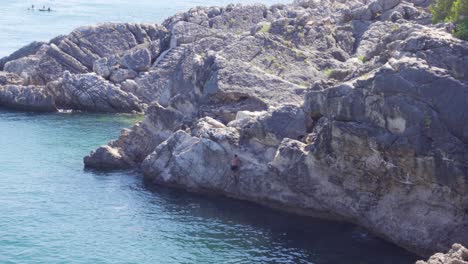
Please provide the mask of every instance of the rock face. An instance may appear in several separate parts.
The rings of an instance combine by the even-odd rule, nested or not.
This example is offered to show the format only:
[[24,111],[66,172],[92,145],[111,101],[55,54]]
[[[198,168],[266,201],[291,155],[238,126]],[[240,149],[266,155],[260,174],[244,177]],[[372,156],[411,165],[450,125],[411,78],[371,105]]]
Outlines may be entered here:
[[462,245],[458,244],[454,244],[451,249],[447,254],[439,253],[435,254],[432,256],[430,258],[427,262],[421,261],[416,262],[416,264],[467,264],[468,262],[468,249],[464,248]]
[[[229,6],[225,8],[196,8],[168,19],[163,23],[172,33],[172,45],[162,60],[157,60],[147,74],[136,78],[132,90],[141,90],[147,100],[159,102],[149,108],[146,119],[101,151],[121,157],[118,167],[140,167],[147,177],[157,183],[203,192],[213,192],[296,211],[301,213],[345,220],[362,225],[385,238],[422,255],[446,249],[454,242],[468,244],[468,162],[467,113],[467,43],[455,39],[441,29],[427,25],[429,16],[422,3],[402,1],[341,2],[309,1],[290,5],[260,6]],[[84,160],[87,166],[106,165],[106,159],[94,152]],[[230,162],[234,154],[238,154],[243,163],[237,176],[230,171]]]
[[21,110],[34,111],[39,111],[48,112],[57,110],[52,97],[45,92],[45,87],[22,86],[20,85],[8,85],[4,86],[0,86],[0,105],[15,109]]
[[[103,24],[96,26],[79,28],[69,35],[56,38],[47,43],[41,43],[35,42],[0,60],[0,69],[5,70],[0,75],[15,74],[21,78],[21,83],[28,86],[32,94],[41,93],[44,88],[54,104],[61,108],[67,109],[103,112],[143,112],[145,108],[152,101],[145,101],[142,95],[135,93],[123,91],[120,86],[123,81],[135,79],[139,74],[146,73],[162,51],[168,48],[169,34],[164,27],[146,24]],[[100,79],[94,73],[104,78]],[[0,77],[0,86],[3,82]]]
[[66,71],[61,79],[48,85],[49,90],[54,92],[55,101],[59,107],[67,109],[74,109],[101,112],[142,112],[146,105],[134,95],[126,92],[114,84],[93,73],[89,74],[71,74]]
[[[452,38],[442,25],[431,26],[427,7],[430,1],[376,0],[371,1],[313,0],[268,7],[262,5],[195,8],[167,19],[162,26],[115,24],[79,29],[69,35],[42,45],[34,54],[5,59],[5,70],[20,77],[30,90],[45,88],[45,92],[59,108],[112,112],[146,112],[145,120],[122,132],[120,138],[96,150],[84,159],[85,166],[108,169],[138,168],[153,182],[200,192],[210,192],[252,201],[309,215],[333,218],[356,223],[401,246],[423,255],[448,249],[453,243],[468,243],[468,43]],[[230,165],[234,153],[243,161],[239,172],[233,174]]]

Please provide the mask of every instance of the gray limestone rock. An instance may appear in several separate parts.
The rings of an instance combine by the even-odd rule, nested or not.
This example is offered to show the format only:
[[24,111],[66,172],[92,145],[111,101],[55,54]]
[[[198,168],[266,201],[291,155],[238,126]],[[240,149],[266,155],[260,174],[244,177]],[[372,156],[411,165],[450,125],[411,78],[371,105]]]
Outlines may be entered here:
[[[467,83],[466,64],[467,44],[453,38],[443,28],[426,26],[428,16],[426,3],[414,1],[296,1],[293,5],[257,6],[246,7],[233,5],[223,8],[196,8],[168,19],[163,23],[172,33],[172,45],[153,64],[147,73],[141,74],[134,80],[122,83],[122,87],[148,102],[157,101],[160,105],[152,108],[144,122],[136,126],[125,136],[108,145],[130,159],[154,182],[202,192],[208,191],[265,204],[272,204],[305,214],[334,218],[357,223],[401,246],[424,255],[448,248],[454,242],[467,243],[467,147],[466,106]],[[230,159],[237,153],[244,163],[235,182],[229,167]],[[176,122],[161,122],[163,116],[172,116]]]
[[0,106],[5,107],[21,110],[31,111],[46,112],[52,112],[57,111],[53,98],[46,93],[45,87],[35,86],[7,85],[5,86],[0,86]]
[[[449,24],[430,26],[429,1],[383,0],[300,0],[288,5],[231,5],[224,7],[197,7],[167,19],[162,26],[142,24],[106,24],[78,29],[39,47],[33,46],[3,61],[6,76],[19,76],[6,81],[37,85],[12,92],[0,92],[0,102],[35,103],[32,99],[23,100],[22,94],[37,94],[61,108],[109,112],[146,112],[145,120],[122,132],[120,138],[88,155],[84,160],[86,167],[107,168],[138,168],[153,182],[203,192],[208,191],[315,216],[330,217],[358,224],[396,244],[423,255],[447,249],[454,243],[468,244],[468,157],[468,63],[468,44],[450,35]],[[235,153],[243,162],[237,179],[233,177],[228,164]]]
[[102,146],[96,150],[91,153],[90,156],[86,156],[84,159],[84,163],[91,167],[99,169],[110,169],[114,170],[119,169],[127,169],[134,165],[131,160],[123,156],[115,149],[108,146]]
[[152,60],[152,55],[150,51],[148,49],[144,48],[136,48],[129,51],[121,57],[122,65],[128,69],[132,70],[137,72],[146,71],[150,68]]
[[109,78],[110,80],[111,81],[115,83],[121,83],[125,81],[125,80],[132,79],[136,78],[138,75],[138,73],[130,69],[115,69],[117,70],[113,70]]
[[4,70],[4,67],[7,62],[15,60],[35,54],[45,43],[43,42],[33,42],[16,51],[10,55],[0,59],[0,70]]
[[0,86],[11,84],[16,85],[22,85],[24,84],[24,80],[19,76],[17,74],[5,72],[0,72]]
[[[81,75],[94,71],[99,75],[116,83],[120,83],[128,79],[133,79],[139,75],[135,71],[143,71],[149,69],[153,61],[168,45],[168,33],[166,29],[160,26],[147,24],[123,24],[110,23],[76,29],[70,35],[57,37],[49,43],[33,43],[26,47],[1,60],[1,68],[7,72],[19,75],[23,80],[25,85],[47,86],[56,86],[66,71],[74,75]],[[134,111],[141,111],[142,107],[129,106],[129,101],[134,101],[139,98],[125,98],[121,96],[115,96],[111,95],[112,99],[104,99],[104,101],[112,102],[112,108],[109,104],[99,107],[86,98],[87,103],[67,104],[67,107],[77,107],[78,110],[123,112]],[[57,105],[64,105],[61,93],[58,98],[52,98],[58,101]],[[99,96],[104,96],[106,91],[116,89],[108,89],[101,92]],[[95,91],[108,86],[93,87]],[[102,99],[94,98],[95,103]],[[114,100],[122,100],[119,104]],[[79,97],[84,95],[74,95]]]
[[145,106],[138,98],[131,93],[128,93],[122,90],[117,86],[94,74],[90,74],[74,75],[68,72],[65,72],[62,79],[55,83],[49,84],[49,89],[55,96],[57,104],[60,108],[84,110],[98,112],[142,112]]
[[416,264],[464,264],[468,263],[468,249],[459,244],[454,244],[452,247],[446,254],[442,253],[437,253],[430,257],[428,261],[427,262],[423,261],[417,261]]
[[119,168],[125,167],[128,168],[134,166],[142,161],[149,154],[153,151],[156,146],[169,137],[172,133],[180,128],[183,122],[184,117],[178,112],[172,109],[165,108],[158,104],[153,104],[148,108],[144,121],[135,125],[130,131],[124,130],[118,140],[112,142],[106,147],[101,147],[99,151],[93,152],[85,158],[85,165],[88,167],[101,167],[112,168],[115,163],[119,164]]

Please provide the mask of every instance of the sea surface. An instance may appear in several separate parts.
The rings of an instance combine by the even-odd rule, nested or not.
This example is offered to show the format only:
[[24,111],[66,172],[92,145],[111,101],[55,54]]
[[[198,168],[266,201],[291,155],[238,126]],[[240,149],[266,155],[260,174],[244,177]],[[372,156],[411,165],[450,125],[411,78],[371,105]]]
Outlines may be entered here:
[[415,256],[395,246],[373,236],[353,225],[296,216],[264,208],[250,203],[215,197],[196,195],[168,188],[146,185],[138,173],[129,171],[103,173],[83,169],[82,158],[91,150],[117,137],[121,128],[128,127],[141,118],[137,116],[72,113],[38,114],[6,111],[0,109],[0,263],[229,263],[358,263],[401,264],[414,262]]
[[[91,150],[117,137],[121,129],[130,126],[139,120],[140,116],[72,113],[39,114],[7,111],[0,109],[0,263],[230,263],[354,263],[412,263],[416,259],[414,255],[373,236],[353,225],[296,216],[267,209],[248,203],[217,197],[201,196],[167,188],[146,185],[138,173],[129,171],[106,173],[83,169],[82,158]],[[143,0],[134,1],[114,0],[50,0],[44,1],[0,0],[0,58],[33,41],[46,41],[60,34],[65,34],[79,26],[111,21],[118,22],[160,22],[168,16],[198,5],[224,5],[230,2],[225,0],[181,0],[165,1]],[[53,9],[51,13],[27,10],[33,3],[37,9],[44,5]],[[282,1],[261,1],[265,3],[277,3]]]
[[[233,2],[232,0],[126,0],[0,0],[0,58],[10,54],[19,48],[33,41],[48,41],[58,35],[67,34],[77,27],[107,22],[133,22],[160,23],[165,19],[181,11],[186,11],[195,6],[223,6]],[[235,3],[262,3],[266,4],[281,3],[288,3],[293,0],[235,0]],[[41,12],[37,10],[44,7],[53,9],[53,12]],[[35,6],[35,10],[27,10],[33,5]]]

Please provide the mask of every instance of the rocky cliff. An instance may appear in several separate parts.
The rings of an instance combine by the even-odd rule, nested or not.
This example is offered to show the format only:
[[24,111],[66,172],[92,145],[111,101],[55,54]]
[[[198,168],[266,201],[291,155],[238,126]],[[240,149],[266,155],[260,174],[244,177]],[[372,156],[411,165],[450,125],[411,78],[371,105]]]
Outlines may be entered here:
[[[333,218],[356,223],[401,246],[423,255],[448,249],[453,243],[468,244],[468,45],[450,35],[451,24],[430,25],[430,15],[426,9],[430,1],[374,0],[317,0],[267,7],[262,5],[195,8],[167,19],[162,25],[108,24],[77,29],[69,35],[57,38],[48,43],[34,43],[0,61],[0,105],[25,109],[53,111],[58,108],[111,112],[146,112],[146,120],[122,132],[120,138],[93,152],[83,160],[88,167],[112,169],[140,168],[149,181],[199,192],[216,193],[310,215]],[[229,169],[233,154],[238,154],[242,162],[239,172],[235,174]]]
[[416,264],[468,264],[468,249],[464,248],[462,245],[458,244],[454,244],[450,250],[445,254],[441,253],[437,253],[430,257],[430,258],[427,262],[421,261],[416,262]]

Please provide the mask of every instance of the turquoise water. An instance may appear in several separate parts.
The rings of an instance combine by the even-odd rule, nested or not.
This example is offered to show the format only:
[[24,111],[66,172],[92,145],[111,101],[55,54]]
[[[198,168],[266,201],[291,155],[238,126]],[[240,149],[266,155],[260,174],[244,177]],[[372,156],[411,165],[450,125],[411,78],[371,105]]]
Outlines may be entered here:
[[[170,1],[162,0],[138,0],[134,1],[124,0],[0,0],[0,57],[6,56],[21,47],[33,41],[47,41],[58,35],[68,33],[77,27],[106,22],[140,22],[159,23],[169,16],[181,11],[185,11],[195,6],[227,5],[233,0],[174,0]],[[236,0],[235,3],[287,3],[293,0]],[[27,8],[34,4],[36,8],[49,7],[56,11],[52,12],[27,11]]]
[[[134,123],[135,117],[120,115],[103,115],[74,113],[38,114],[0,110],[0,263],[253,263],[413,263],[415,256],[379,239],[352,225],[305,218],[277,212],[247,203],[216,197],[206,197],[161,187],[147,186],[138,174],[131,172],[100,173],[83,169],[82,157],[97,147],[118,136],[119,130]],[[65,34],[79,26],[109,21],[124,22],[160,22],[168,16],[196,5],[223,5],[229,2],[224,0],[177,0],[171,1],[79,0],[9,1],[3,0],[0,9],[0,58],[33,40],[45,41],[59,34]],[[50,7],[57,11],[49,13],[26,10],[31,4]],[[286,2],[278,0],[264,3]]]
[[130,172],[100,173],[83,169],[82,158],[92,149],[118,136],[119,130],[135,122],[135,117],[119,115],[73,114],[36,114],[4,111],[0,110],[0,263],[342,263],[412,263],[415,257],[405,251],[372,236],[352,225],[299,217],[270,210],[249,203],[216,197],[206,197],[161,187],[146,186],[138,174]]

